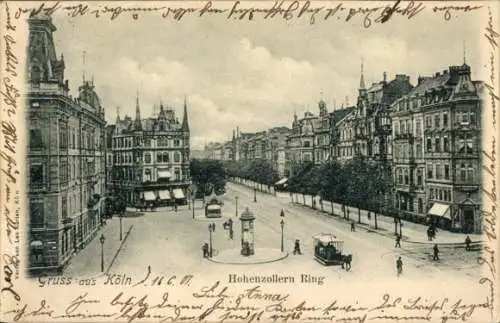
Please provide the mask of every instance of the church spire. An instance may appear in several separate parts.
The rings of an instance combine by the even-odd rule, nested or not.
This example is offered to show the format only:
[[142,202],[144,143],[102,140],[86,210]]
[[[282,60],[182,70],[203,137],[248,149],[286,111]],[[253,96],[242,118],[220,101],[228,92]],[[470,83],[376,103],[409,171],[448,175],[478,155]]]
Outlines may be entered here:
[[360,85],[359,89],[362,90],[366,89],[365,88],[364,73],[364,68],[363,59],[361,65],[361,70]]
[[120,108],[118,105],[116,108],[116,123],[118,124],[120,121]]
[[182,124],[181,129],[185,131],[189,131],[188,115],[187,112],[187,99],[185,95],[184,100],[184,112]]
[[140,113],[139,96],[139,91],[137,91],[136,100],[136,113],[134,126],[134,130],[138,131],[142,130],[142,126]]

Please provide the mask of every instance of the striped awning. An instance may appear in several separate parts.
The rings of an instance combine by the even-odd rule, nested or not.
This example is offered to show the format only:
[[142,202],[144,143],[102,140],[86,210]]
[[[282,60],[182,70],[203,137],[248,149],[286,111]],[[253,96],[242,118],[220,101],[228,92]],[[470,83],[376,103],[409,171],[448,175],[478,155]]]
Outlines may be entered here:
[[158,178],[171,178],[172,176],[171,172],[167,170],[158,170]]
[[285,184],[288,180],[288,178],[284,178],[275,183],[275,185],[281,185]]
[[445,217],[446,218],[451,219],[450,213],[449,210],[450,206],[446,204],[436,203],[435,202],[429,211],[428,210],[428,215],[439,216]]
[[177,199],[184,199],[185,197],[183,192],[182,189],[174,189],[173,192],[174,198]]
[[168,200],[172,197],[170,197],[170,192],[167,190],[161,190],[157,193],[159,193],[159,196],[160,200]]
[[152,201],[156,200],[156,194],[152,191],[148,191],[144,192],[144,199],[147,201]]
[[33,240],[35,241],[31,241],[30,246],[31,248],[38,249],[43,248],[43,242],[39,240]]

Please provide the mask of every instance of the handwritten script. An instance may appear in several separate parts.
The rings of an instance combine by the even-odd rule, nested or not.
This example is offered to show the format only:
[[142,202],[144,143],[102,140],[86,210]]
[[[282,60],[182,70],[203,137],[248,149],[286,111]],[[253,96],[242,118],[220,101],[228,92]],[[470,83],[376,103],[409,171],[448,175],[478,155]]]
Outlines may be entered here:
[[[35,304],[23,304],[13,309],[9,309],[4,312],[12,321],[30,320],[65,319],[91,320],[97,318],[117,319],[125,322],[143,321],[166,322],[189,321],[235,322],[251,322],[262,321],[269,322],[308,321],[357,322],[399,320],[414,320],[450,322],[469,320],[481,315],[492,308],[491,298],[487,295],[478,303],[468,303],[461,299],[434,299],[427,297],[419,297],[405,298],[397,295],[383,294],[375,304],[352,304],[326,295],[313,301],[307,300],[292,301],[288,292],[267,291],[266,286],[256,285],[241,290],[217,281],[192,292],[190,297],[175,298],[175,290],[169,290],[159,294],[144,292],[136,292],[130,288],[105,297],[99,296],[99,292],[90,290],[70,299],[58,309],[49,299],[43,299]],[[183,288],[190,288],[187,284]]]

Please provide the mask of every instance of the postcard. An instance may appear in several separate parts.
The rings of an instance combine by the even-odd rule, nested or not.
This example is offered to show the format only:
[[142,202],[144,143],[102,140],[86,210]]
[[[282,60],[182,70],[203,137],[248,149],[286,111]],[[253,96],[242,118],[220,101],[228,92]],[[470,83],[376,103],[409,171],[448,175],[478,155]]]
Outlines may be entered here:
[[499,3],[492,1],[180,1],[116,1],[0,2],[0,116],[1,320],[7,322],[359,322],[499,322],[498,269],[499,224],[497,218],[499,67]]

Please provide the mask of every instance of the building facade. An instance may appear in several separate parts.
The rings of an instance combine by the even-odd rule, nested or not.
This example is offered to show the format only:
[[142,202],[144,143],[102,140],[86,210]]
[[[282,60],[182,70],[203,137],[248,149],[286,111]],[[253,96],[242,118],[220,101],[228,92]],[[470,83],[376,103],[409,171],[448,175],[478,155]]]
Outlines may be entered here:
[[482,83],[472,81],[470,67],[465,64],[461,66],[451,66],[446,70],[431,77],[420,77],[417,86],[406,96],[394,103],[392,112],[394,143],[394,158],[395,204],[398,209],[411,215],[422,218],[446,228],[467,233],[480,232],[482,228],[481,203],[481,159]]
[[101,217],[104,210],[105,176],[104,151],[104,110],[94,88],[94,82],[85,81],[78,89],[78,97],[73,99],[69,92],[69,82],[64,80],[65,65],[63,56],[57,57],[52,34],[57,31],[50,18],[42,13],[29,17],[28,70],[25,108],[29,130],[29,143],[27,153],[28,194],[30,222],[29,228],[30,244],[28,269],[33,274],[62,270],[74,253],[82,249],[94,237],[101,225]]
[[345,161],[357,156],[363,156],[371,160],[383,162],[390,167],[390,161],[392,158],[392,141],[390,128],[391,124],[390,117],[390,107],[393,102],[410,91],[413,87],[410,83],[408,75],[397,74],[393,80],[387,82],[387,76],[384,72],[383,80],[373,84],[366,89],[362,68],[357,103],[354,108],[347,108],[352,111],[332,126],[331,151],[339,161]]
[[137,95],[136,104],[136,113],[135,120],[126,115],[122,120],[118,115],[112,136],[112,145],[113,159],[111,188],[113,195],[120,196],[130,205],[169,205],[186,203],[187,189],[191,183],[190,174],[190,134],[186,101],[184,101],[184,115],[181,123],[176,117],[174,110],[160,105],[160,111],[157,117],[142,119],[140,111],[139,97]]

